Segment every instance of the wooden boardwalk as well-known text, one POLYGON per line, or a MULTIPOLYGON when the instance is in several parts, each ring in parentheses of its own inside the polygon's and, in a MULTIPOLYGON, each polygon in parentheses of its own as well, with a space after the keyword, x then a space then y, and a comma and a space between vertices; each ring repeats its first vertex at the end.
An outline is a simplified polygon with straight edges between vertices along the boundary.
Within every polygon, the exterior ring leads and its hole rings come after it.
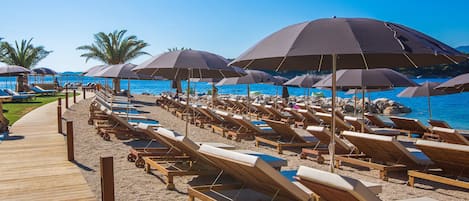
MULTIPOLYGON (((25 115, 12 126, 10 137, 14 140, 7 140, 0 142, 0 200, 79 200, 96 200, 95 196, 86 182, 78 167, 74 163, 67 161, 66 144, 66 138, 57 132, 57 102, 53 102, 36 109, 25 115)), ((81 96, 76 99, 81 100, 81 96)), ((73 104, 73 99, 69 102, 73 104)))

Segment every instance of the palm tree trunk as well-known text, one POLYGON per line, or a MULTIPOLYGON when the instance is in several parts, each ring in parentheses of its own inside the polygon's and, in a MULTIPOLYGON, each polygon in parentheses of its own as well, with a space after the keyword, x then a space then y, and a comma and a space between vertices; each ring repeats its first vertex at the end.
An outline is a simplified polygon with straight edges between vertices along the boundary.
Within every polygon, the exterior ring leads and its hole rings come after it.
POLYGON ((120 80, 119 78, 115 78, 113 79, 114 93, 118 94, 116 93, 120 92, 121 88, 120 90, 120 80))
POLYGON ((22 76, 17 76, 16 91, 19 92, 23 92, 27 90, 28 80, 28 79, 27 75, 20 75, 22 76))

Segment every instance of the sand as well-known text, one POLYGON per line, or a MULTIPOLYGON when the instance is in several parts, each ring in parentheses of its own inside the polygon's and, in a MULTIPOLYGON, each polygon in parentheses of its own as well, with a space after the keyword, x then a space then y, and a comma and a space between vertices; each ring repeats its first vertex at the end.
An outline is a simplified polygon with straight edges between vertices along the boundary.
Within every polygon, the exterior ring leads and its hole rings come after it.
MULTIPOLYGON (((188 200, 187 194, 188 182, 193 182, 194 177, 189 176, 183 177, 175 177, 176 191, 166 190, 166 185, 162 182, 165 178, 155 171, 151 174, 145 173, 143 169, 136 168, 134 164, 127 161, 127 155, 131 145, 145 146, 148 141, 120 140, 112 136, 111 141, 105 141, 97 134, 93 126, 87 124, 90 99, 89 99, 72 106, 70 110, 65 113, 65 117, 74 121, 75 137, 75 158, 82 172, 97 198, 101 200, 99 166, 99 158, 105 156, 114 156, 115 195, 117 200, 188 200)), ((422 197, 429 197, 439 200, 469 200, 469 191, 441 184, 418 180, 414 189, 406 185, 407 177, 405 173, 392 174, 388 182, 378 179, 378 172, 349 166, 342 166, 338 173, 358 179, 381 184, 384 191, 378 195, 382 200, 395 200, 422 197)), ((290 170, 297 169, 299 165, 312 167, 328 171, 328 161, 324 164, 319 164, 315 161, 309 159, 305 160, 299 158, 297 151, 285 150, 283 154, 277 154, 272 147, 254 147, 254 141, 247 141, 237 142, 224 138, 217 134, 213 133, 207 128, 203 129, 190 125, 189 136, 193 141, 206 142, 219 142, 236 146, 237 149, 248 149, 287 159, 289 165, 282 170, 290 170)), ((177 118, 161 108, 154 105, 156 97, 140 95, 136 97, 137 103, 143 106, 137 109, 148 112, 145 116, 158 120, 163 126, 174 130, 183 133, 185 122, 177 118)), ((306 135, 308 134, 298 129, 306 135)))

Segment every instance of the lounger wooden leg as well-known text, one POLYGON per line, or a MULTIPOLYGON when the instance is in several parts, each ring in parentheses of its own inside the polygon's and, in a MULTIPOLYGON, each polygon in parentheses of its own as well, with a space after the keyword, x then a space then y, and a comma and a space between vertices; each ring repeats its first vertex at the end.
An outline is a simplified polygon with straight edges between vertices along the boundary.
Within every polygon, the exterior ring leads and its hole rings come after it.
POLYGON ((173 181, 173 176, 169 175, 167 177, 167 183, 166 188, 169 190, 173 190, 175 189, 175 185, 173 181))
POLYGON ((278 145, 277 148, 278 154, 282 154, 283 152, 283 147, 280 145, 278 145))
POLYGON ((414 187, 415 179, 415 177, 410 175, 409 174, 408 184, 409 186, 414 187))
POLYGON ((258 147, 259 147, 259 141, 256 140, 255 142, 255 146, 258 147))
MULTIPOLYGON (((340 160, 335 160, 335 166, 338 170, 340 167, 340 160)), ((332 160, 331 162, 333 162, 332 160)))
POLYGON ((150 173, 150 164, 146 163, 145 162, 145 166, 144 170, 146 173, 150 173))
POLYGON ((194 196, 190 195, 189 196, 188 201, 195 201, 195 200, 194 196))
POLYGON ((387 170, 380 170, 380 179, 382 179, 384 181, 388 181, 388 177, 387 170))

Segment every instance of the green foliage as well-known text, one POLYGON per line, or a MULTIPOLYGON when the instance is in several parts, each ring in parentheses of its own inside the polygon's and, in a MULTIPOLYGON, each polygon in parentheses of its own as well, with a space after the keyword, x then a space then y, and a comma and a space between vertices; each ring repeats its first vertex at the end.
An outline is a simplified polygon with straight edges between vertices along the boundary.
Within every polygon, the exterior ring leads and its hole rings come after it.
POLYGON ((22 40, 20 44, 16 40, 14 45, 7 42, 0 42, 0 62, 2 62, 11 65, 16 65, 21 66, 26 68, 30 68, 36 65, 40 61, 49 55, 53 51, 46 51, 43 46, 34 46, 31 42, 32 38, 29 40, 22 40))
MULTIPOLYGON (((11 125, 23 116, 33 110, 41 106, 51 102, 55 101, 60 97, 64 98, 65 96, 64 94, 60 94, 57 96, 46 96, 36 97, 34 100, 26 102, 7 102, 3 103, 3 108, 5 112, 4 113, 5 117, 10 121, 10 125, 11 125)), ((78 97, 79 93, 77 93, 78 97)))
POLYGON ((193 50, 191 48, 187 48, 183 47, 179 48, 177 47, 173 47, 175 48, 168 48, 167 51, 168 52, 180 51, 187 50, 193 50))
POLYGON ((94 35, 95 40, 93 44, 81 46, 76 49, 79 50, 83 50, 87 52, 81 55, 81 57, 85 57, 87 62, 90 59, 94 59, 102 62, 109 65, 126 63, 129 61, 142 55, 151 55, 148 53, 141 50, 150 45, 142 40, 138 40, 135 35, 125 36, 127 30, 119 30, 121 31, 114 30, 116 31, 107 34, 103 32, 100 32, 94 35))

